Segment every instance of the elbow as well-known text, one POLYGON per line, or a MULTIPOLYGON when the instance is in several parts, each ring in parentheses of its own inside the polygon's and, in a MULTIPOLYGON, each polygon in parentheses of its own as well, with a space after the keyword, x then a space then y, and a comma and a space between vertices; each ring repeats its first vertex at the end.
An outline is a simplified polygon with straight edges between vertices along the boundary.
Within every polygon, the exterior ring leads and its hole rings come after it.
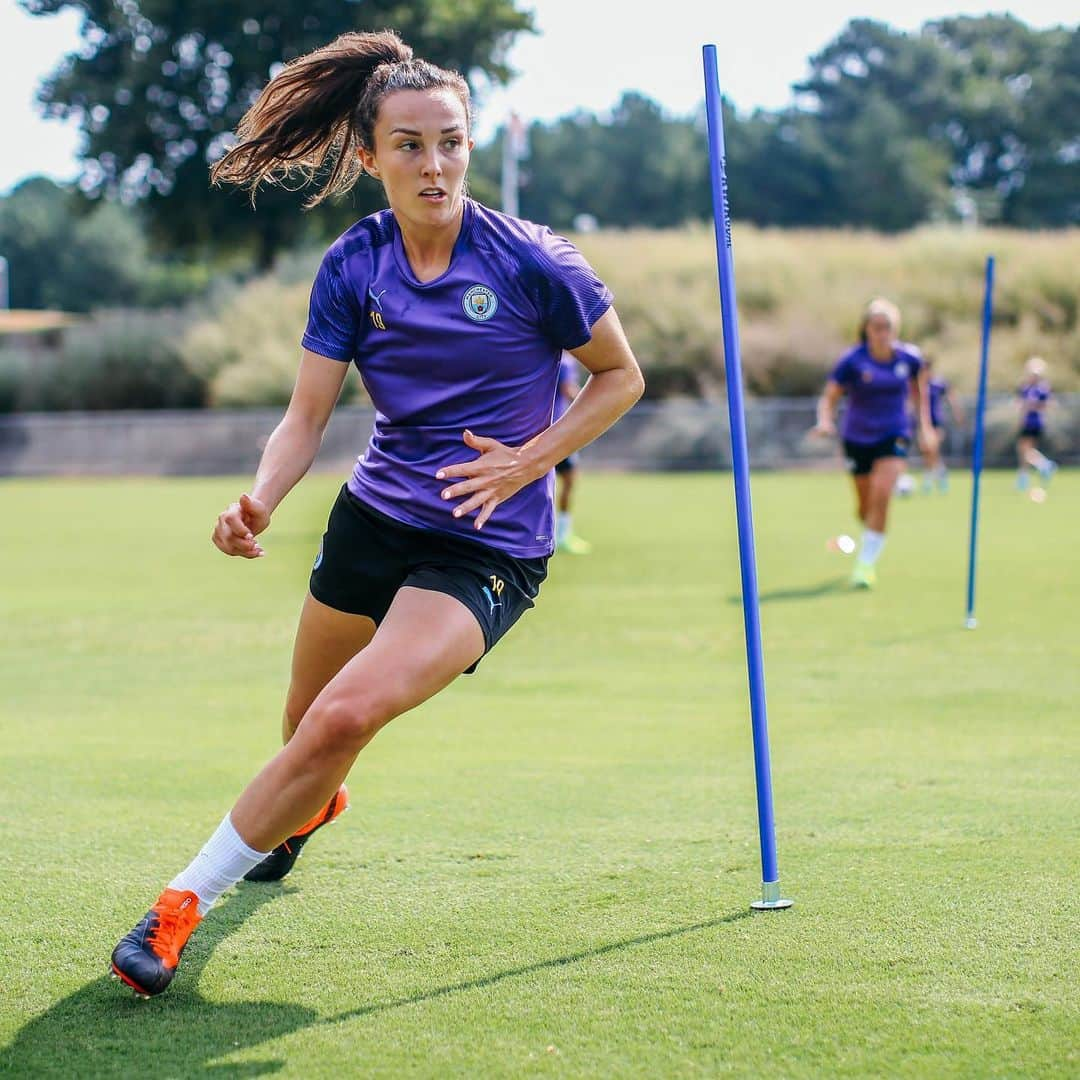
POLYGON ((635 365, 631 373, 628 382, 627 392, 628 398, 628 408, 636 403, 643 397, 645 389, 645 380, 639 366, 635 365))

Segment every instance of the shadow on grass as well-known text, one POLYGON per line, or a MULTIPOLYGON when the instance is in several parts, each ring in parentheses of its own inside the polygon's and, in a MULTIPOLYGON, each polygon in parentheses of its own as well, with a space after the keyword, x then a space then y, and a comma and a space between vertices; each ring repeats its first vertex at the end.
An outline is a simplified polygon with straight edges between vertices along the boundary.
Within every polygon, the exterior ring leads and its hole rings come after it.
MULTIPOLYGON (((126 987, 103 974, 28 1022, 8 1046, 0 1050, 0 1076, 161 1076, 227 1075, 231 1078, 268 1075, 285 1067, 284 1059, 212 1065, 213 1060, 315 1024, 320 1019, 313 1009, 297 1005, 253 1000, 226 1004, 208 1002, 196 990, 198 977, 216 947, 262 906, 285 893, 282 888, 241 889, 224 900, 192 940, 184 955, 183 967, 175 985, 163 997, 140 1001, 126 987)), ((101 969, 107 971, 108 955, 102 956, 101 969)))
MULTIPOLYGON (((759 603, 794 601, 811 599, 834 593, 852 594, 849 575, 843 575, 799 588, 778 589, 759 593, 759 603)), ((742 604, 741 593, 727 597, 728 604, 742 604)))
POLYGON ((185 952, 183 970, 176 985, 161 997, 143 1002, 104 974, 25 1024, 8 1047, 0 1050, 0 1075, 37 1076, 226 1075, 231 1078, 263 1076, 283 1070, 287 1062, 280 1057, 234 1064, 214 1060, 306 1028, 352 1020, 495 985, 506 980, 526 976, 733 923, 753 916, 748 910, 515 967, 487 975, 352 1009, 323 1019, 311 1007, 266 1001, 211 1003, 200 995, 194 985, 215 947, 264 904, 282 895, 283 890, 260 888, 235 892, 215 911, 185 952))
POLYGON ((627 949, 676 938, 753 917, 753 911, 747 910, 681 927, 655 932, 562 956, 519 966, 470 980, 449 984, 385 1002, 377 1002, 351 1010, 327 1019, 325 1023, 334 1024, 433 1000, 454 994, 488 987, 509 979, 554 969, 600 957, 627 949))

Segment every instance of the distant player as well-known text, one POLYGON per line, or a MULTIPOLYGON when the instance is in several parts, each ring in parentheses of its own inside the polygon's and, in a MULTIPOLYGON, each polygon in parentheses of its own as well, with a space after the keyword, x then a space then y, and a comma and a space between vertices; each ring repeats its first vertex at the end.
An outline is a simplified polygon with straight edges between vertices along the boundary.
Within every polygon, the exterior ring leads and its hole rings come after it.
MULTIPOLYGON (((556 465, 556 505, 555 528, 556 550, 575 555, 584 555, 591 553, 592 545, 573 532, 571 506, 572 494, 579 474, 578 453, 573 453, 556 465)), ((564 351, 560 361, 559 378, 554 407, 553 422, 561 418, 580 391, 578 364, 572 354, 564 351)))
POLYGON ((925 444, 920 438, 920 447, 924 463, 922 490, 927 493, 931 492, 936 484, 938 490, 945 492, 948 488, 948 474, 943 455, 943 450, 947 436, 946 411, 954 422, 962 424, 964 420, 964 413, 949 381, 934 374, 932 360, 924 357, 924 367, 927 373, 927 384, 930 419, 936 438, 933 444, 925 444))
POLYGON ((541 226, 493 211, 466 197, 465 180, 472 147, 470 93, 463 76, 417 59, 395 33, 352 33, 285 64, 238 124, 238 140, 213 169, 213 178, 256 189, 260 183, 329 177, 317 198, 349 190, 364 171, 381 182, 390 207, 356 222, 330 246, 315 277, 297 380, 288 409, 263 451, 253 489, 220 513, 211 539, 225 555, 257 559, 274 510, 310 468, 351 364, 356 364, 377 410, 374 431, 334 506, 312 571, 295 641, 282 748, 250 782, 196 858, 169 883, 147 914, 112 952, 112 972, 145 997, 162 992, 172 980, 187 940, 221 893, 241 879, 278 880, 290 871, 301 844, 348 805, 343 782, 357 756, 384 725, 435 695, 478 662, 534 603, 553 547, 553 466, 607 429, 642 393, 643 379, 612 307, 612 295, 572 244, 541 226), (591 374, 572 411, 551 423, 561 350, 571 350, 591 374))
POLYGON ((897 307, 885 299, 876 299, 868 305, 859 328, 860 344, 843 355, 834 367, 818 404, 817 435, 835 436, 835 412, 842 397, 848 398, 841 436, 857 496, 857 514, 864 527, 852 581, 856 587, 871 588, 876 582, 875 566, 884 546, 889 500, 904 469, 910 438, 906 408, 909 395, 915 393, 920 436, 931 446, 937 437, 930 422, 926 377, 920 352, 915 346, 898 341, 900 314, 897 307))
POLYGON ((1052 396, 1050 385, 1046 377, 1047 365, 1041 357, 1031 357, 1025 365, 1024 377, 1017 391, 1022 416, 1020 430, 1017 437, 1018 470, 1017 488, 1026 491, 1030 485, 1029 468, 1035 468, 1044 482, 1048 483, 1056 468, 1056 464, 1044 455, 1039 448, 1045 433, 1045 413, 1052 396))

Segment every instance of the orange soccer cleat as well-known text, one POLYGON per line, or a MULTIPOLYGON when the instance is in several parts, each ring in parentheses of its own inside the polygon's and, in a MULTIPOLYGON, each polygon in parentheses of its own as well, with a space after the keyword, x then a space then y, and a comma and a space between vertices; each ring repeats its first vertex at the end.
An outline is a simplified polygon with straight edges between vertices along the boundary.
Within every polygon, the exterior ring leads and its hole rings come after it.
POLYGON ((270 882, 282 879, 291 871, 305 844, 318 829, 333 822, 349 808, 347 787, 343 784, 329 801, 327 805, 284 842, 280 844, 262 861, 245 875, 246 881, 270 882))
POLYGON ((143 919, 118 944, 112 953, 112 972, 141 996, 148 997, 162 993, 173 980, 182 953, 191 935, 201 920, 198 910, 198 898, 194 892, 166 889, 143 919))

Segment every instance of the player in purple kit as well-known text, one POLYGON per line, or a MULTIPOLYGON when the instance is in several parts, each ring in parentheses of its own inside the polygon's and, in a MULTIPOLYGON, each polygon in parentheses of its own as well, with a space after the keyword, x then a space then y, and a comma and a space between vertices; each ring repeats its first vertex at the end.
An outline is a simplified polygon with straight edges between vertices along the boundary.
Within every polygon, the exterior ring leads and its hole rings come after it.
POLYGON ((1051 388, 1046 378, 1047 366, 1042 357, 1030 357, 1025 366, 1024 379, 1016 391, 1022 413, 1021 428, 1017 437, 1018 472, 1017 477, 1017 489, 1026 490, 1029 486, 1029 468, 1034 467, 1044 482, 1048 482, 1057 466, 1038 449, 1045 433, 1045 411, 1051 399, 1051 388))
MULTIPOLYGON (((579 473, 578 454, 574 453, 556 465, 556 500, 555 533, 556 550, 577 555, 589 554, 592 549, 589 543, 573 532, 571 502, 579 473)), ((564 351, 560 363, 558 385, 554 407, 553 422, 561 418, 580 391, 578 365, 572 354, 564 351)))
POLYGON ((238 142, 213 169, 213 178, 251 187, 295 177, 329 176, 315 200, 349 189, 364 171, 382 183, 390 206, 349 228, 327 251, 314 282, 298 377, 289 407, 264 449, 253 487, 219 516, 212 540, 225 554, 258 559, 274 509, 311 466, 350 364, 355 363, 377 410, 372 438, 330 514, 297 629, 284 721, 285 747, 256 775, 206 845, 113 952, 112 971, 143 996, 160 993, 170 984, 189 937, 220 893, 245 876, 269 881, 285 876, 306 839, 348 806, 343 782, 359 752, 386 723, 429 698, 479 662, 536 598, 553 546, 552 467, 604 431, 642 395, 643 379, 612 306, 611 294, 572 245, 544 228, 491 211, 465 197, 464 183, 471 149, 469 89, 461 76, 416 59, 395 34, 348 34, 284 67, 237 126, 238 142), (551 423, 560 358, 569 349, 591 374, 572 410, 551 423))
POLYGON ((924 358, 924 367, 927 374, 926 388, 928 393, 929 416, 936 438, 932 444, 924 444, 920 439, 920 447, 924 462, 924 471, 922 486, 924 492, 932 492, 935 482, 940 492, 948 491, 948 475, 942 452, 946 435, 946 405, 952 419, 958 423, 963 423, 964 417, 963 411, 948 380, 934 375, 932 360, 924 358))
POLYGON ((926 377, 919 351, 914 346, 897 341, 901 316, 894 304, 878 298, 868 305, 860 326, 860 344, 843 355, 834 367, 818 404, 816 434, 835 436, 835 413, 841 397, 848 396, 842 436, 857 496, 857 515, 865 528, 851 582, 858 587, 871 588, 876 580, 875 564, 885 544, 885 533, 890 497, 902 472, 910 437, 905 407, 910 393, 915 393, 921 439, 928 445, 936 445, 936 434, 930 424, 926 377))

